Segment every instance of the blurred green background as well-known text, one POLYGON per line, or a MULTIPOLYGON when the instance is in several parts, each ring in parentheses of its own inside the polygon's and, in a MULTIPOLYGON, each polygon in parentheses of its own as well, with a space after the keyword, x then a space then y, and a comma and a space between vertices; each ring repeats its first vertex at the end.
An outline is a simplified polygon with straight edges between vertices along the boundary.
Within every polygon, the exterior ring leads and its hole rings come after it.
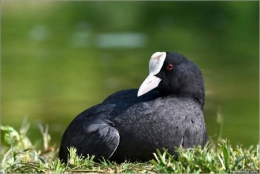
POLYGON ((242 144, 246 146, 258 143, 259 131, 259 72, 259 2, 248 1, 240 2, 231 1, 209 2, 173 2, 102 2, 36 1, 1 1, 1 59, 2 91, 1 114, 2 124, 19 128, 24 118, 27 118, 31 125, 29 136, 36 141, 41 138, 38 123, 49 124, 49 131, 52 137, 52 142, 58 145, 65 129, 74 117, 82 111, 100 102, 115 91, 131 88, 138 88, 148 73, 148 62, 151 55, 158 51, 173 51, 181 53, 194 62, 201 68, 205 79, 206 91, 206 102, 204 113, 209 135, 214 138, 218 132, 217 117, 217 112, 221 113, 224 118, 223 137, 229 139, 233 145, 242 144))

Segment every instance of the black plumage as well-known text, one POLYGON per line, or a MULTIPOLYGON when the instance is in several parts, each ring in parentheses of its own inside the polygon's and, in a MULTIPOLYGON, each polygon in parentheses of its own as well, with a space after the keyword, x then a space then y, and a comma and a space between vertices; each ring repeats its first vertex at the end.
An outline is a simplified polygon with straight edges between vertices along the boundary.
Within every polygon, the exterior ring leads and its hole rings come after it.
POLYGON ((175 155, 175 147, 182 146, 186 148, 198 145, 205 145, 208 138, 203 113, 204 97, 204 84, 201 72, 197 66, 180 54, 171 52, 157 52, 151 57, 149 65, 149 75, 138 90, 134 89, 120 91, 111 95, 101 103, 86 110, 79 114, 70 124, 64 133, 61 142, 59 154, 60 159, 67 163, 68 155, 68 147, 75 147, 77 150, 77 154, 85 156, 94 154, 97 161, 102 158, 113 160, 118 162, 122 162, 126 160, 135 161, 147 161, 153 158, 153 154, 157 149, 161 150, 165 147, 171 154, 175 155))

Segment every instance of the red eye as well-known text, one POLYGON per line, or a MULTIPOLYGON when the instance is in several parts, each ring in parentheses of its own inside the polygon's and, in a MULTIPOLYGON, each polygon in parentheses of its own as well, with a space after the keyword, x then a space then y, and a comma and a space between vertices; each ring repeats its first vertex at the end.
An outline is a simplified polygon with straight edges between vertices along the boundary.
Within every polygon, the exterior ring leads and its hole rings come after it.
POLYGON ((173 64, 169 64, 168 66, 167 64, 167 69, 170 70, 174 69, 173 68, 173 64))

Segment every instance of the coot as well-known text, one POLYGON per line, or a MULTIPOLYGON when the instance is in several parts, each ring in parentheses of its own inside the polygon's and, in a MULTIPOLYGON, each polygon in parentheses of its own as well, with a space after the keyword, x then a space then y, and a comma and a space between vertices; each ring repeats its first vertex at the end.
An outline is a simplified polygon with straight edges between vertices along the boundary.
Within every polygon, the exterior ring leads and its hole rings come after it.
POLYGON ((156 52, 151 57, 149 64, 149 74, 140 87, 139 90, 135 89, 123 90, 112 94, 101 103, 86 110, 79 114, 69 125, 62 137, 59 154, 60 159, 64 162, 67 162, 69 155, 68 148, 73 147, 77 148, 77 154, 83 156, 94 155, 96 161, 103 158, 118 162, 131 161, 147 161, 153 158, 153 154, 157 149, 162 150, 163 148, 167 149, 172 155, 176 155, 175 148, 181 146, 187 148, 199 145, 204 146, 208 138, 203 113, 203 108, 205 95, 204 92, 204 81, 200 70, 194 63, 186 58, 182 55, 174 52, 156 52))

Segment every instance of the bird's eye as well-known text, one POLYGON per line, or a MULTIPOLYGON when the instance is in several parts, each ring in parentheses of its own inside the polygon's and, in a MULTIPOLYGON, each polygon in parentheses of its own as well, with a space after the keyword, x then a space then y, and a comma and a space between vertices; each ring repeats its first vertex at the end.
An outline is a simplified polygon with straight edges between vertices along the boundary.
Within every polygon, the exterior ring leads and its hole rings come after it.
POLYGON ((172 65, 174 64, 168 64, 167 67, 168 70, 172 70, 174 66, 172 65))

